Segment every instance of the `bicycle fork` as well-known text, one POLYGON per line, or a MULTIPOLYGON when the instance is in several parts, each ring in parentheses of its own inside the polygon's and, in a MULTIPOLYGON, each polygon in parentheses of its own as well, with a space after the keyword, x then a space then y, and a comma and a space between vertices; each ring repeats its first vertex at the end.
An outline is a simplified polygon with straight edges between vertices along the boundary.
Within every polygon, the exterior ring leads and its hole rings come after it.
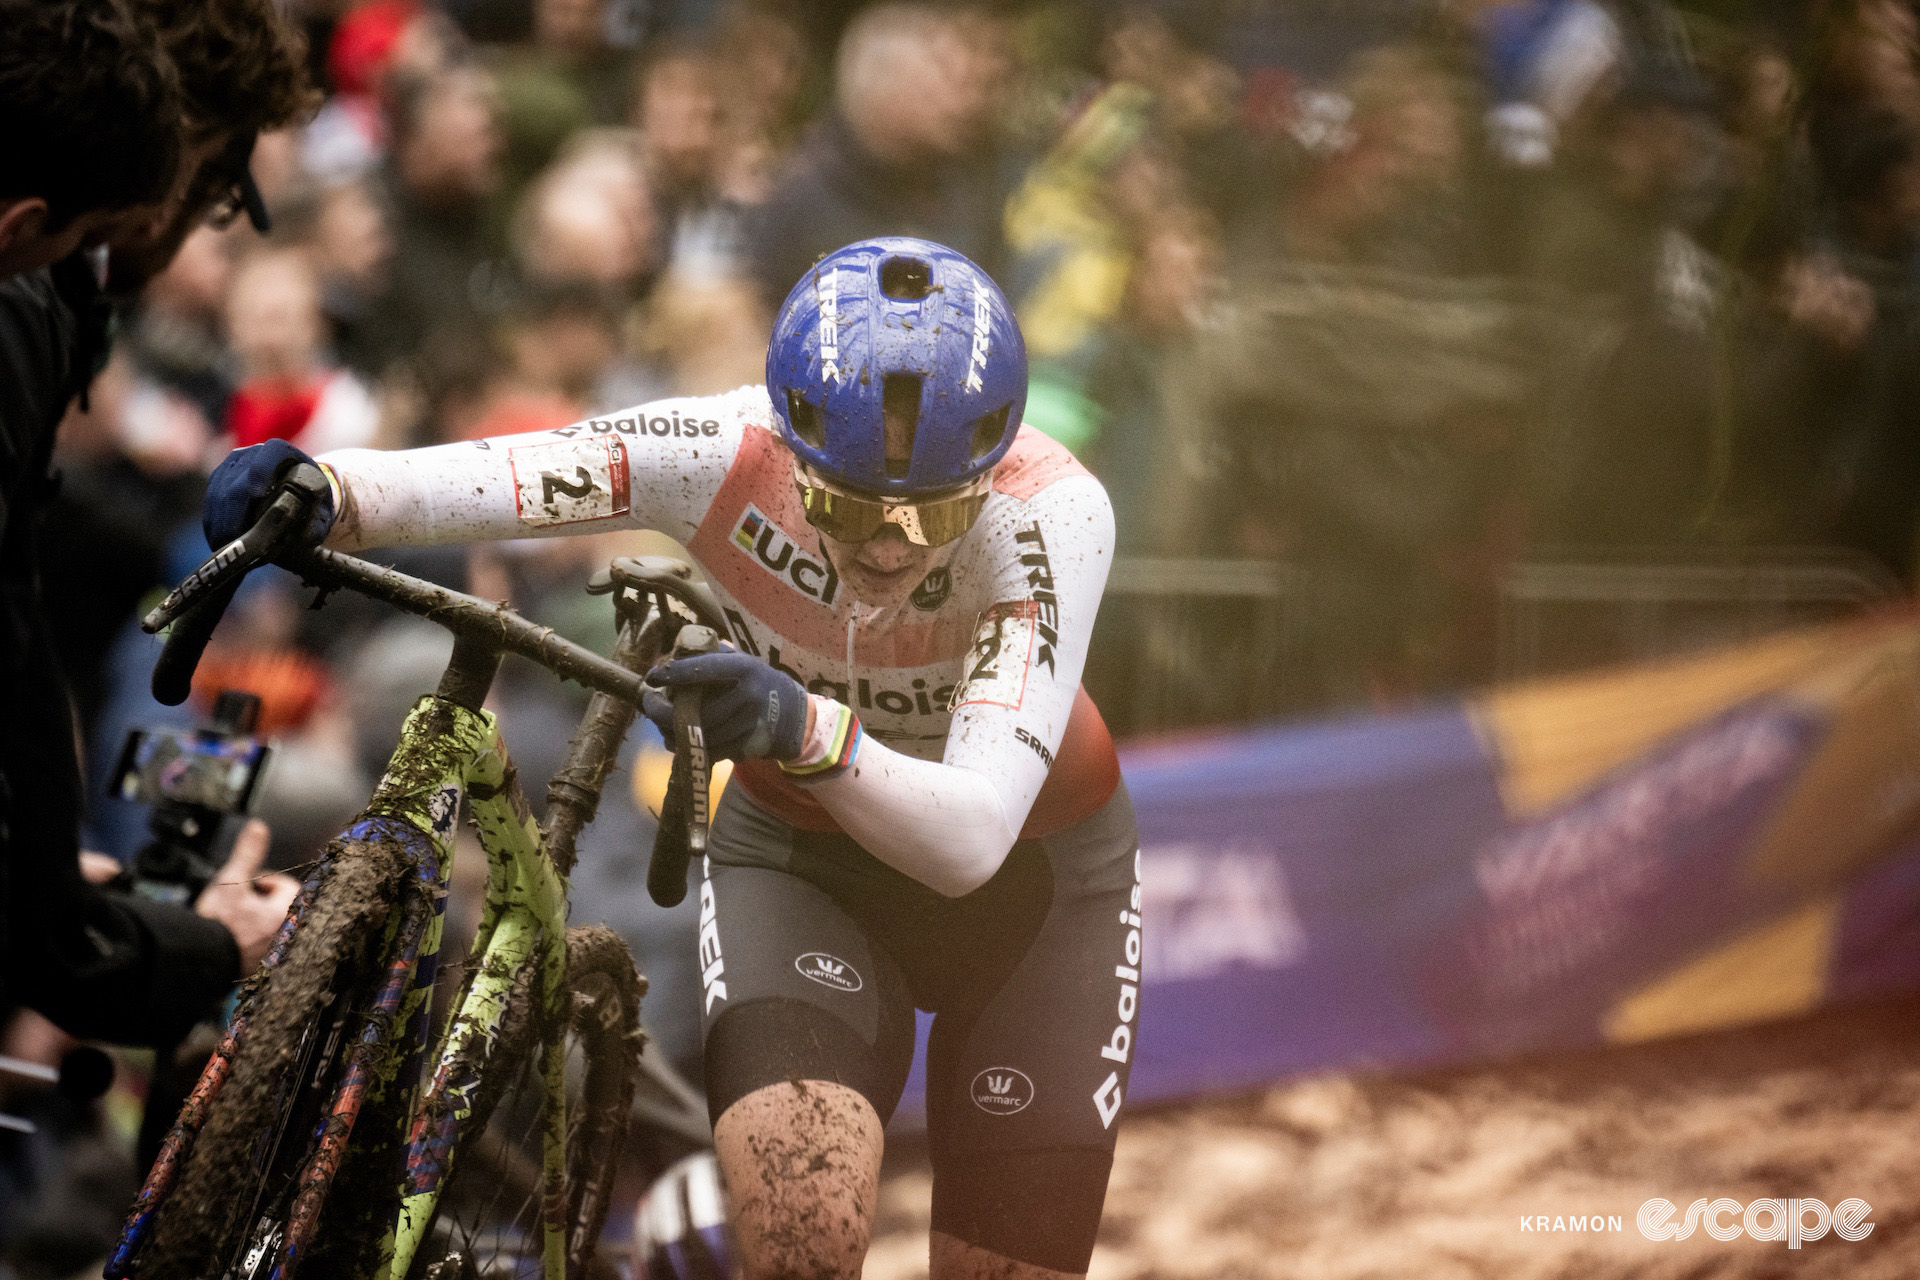
MULTIPOLYGON (((565 882, 542 851, 542 841, 493 716, 464 703, 479 701, 492 675, 469 671, 464 689, 457 681, 465 641, 459 644, 440 695, 422 702, 409 719, 402 742, 454 738, 461 769, 438 784, 437 795, 414 791, 402 816, 427 830, 443 823, 450 855, 453 817, 462 788, 490 861, 483 915, 469 957, 474 966, 469 986, 438 1047, 433 1075, 407 1139, 400 1211, 382 1251, 381 1280, 405 1278, 426 1233, 482 1079, 497 1047, 508 997, 519 974, 537 962, 545 1027, 559 1027, 565 972, 565 882)), ((548 1277, 565 1276, 565 1148, 564 1039, 557 1034, 541 1036, 541 1069, 545 1087, 542 1198, 543 1260, 548 1277)))

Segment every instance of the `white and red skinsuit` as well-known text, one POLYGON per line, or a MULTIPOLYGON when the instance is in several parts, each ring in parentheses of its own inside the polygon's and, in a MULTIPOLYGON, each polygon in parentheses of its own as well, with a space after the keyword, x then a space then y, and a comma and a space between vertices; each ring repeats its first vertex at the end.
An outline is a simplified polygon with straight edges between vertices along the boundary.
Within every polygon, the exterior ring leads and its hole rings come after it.
POLYGON ((724 606, 735 646, 791 674, 815 696, 843 702, 859 716, 867 735, 852 768, 827 779, 799 784, 766 760, 742 761, 734 776, 761 805, 802 830, 843 830, 880 859, 946 895, 968 893, 994 875, 1016 838, 1058 831, 1101 808, 1119 782, 1117 762, 1105 727, 1078 683, 1115 545, 1112 511, 1102 487, 1066 450, 1027 426, 994 471, 993 490, 975 527, 948 548, 908 602, 886 609, 867 608, 843 584, 804 515, 794 483, 792 456, 778 436, 765 390, 751 386, 725 395, 660 401, 553 431, 397 452, 342 450, 322 457, 340 483, 344 503, 328 545, 344 549, 582 533, 609 528, 651 528, 684 543, 724 606))

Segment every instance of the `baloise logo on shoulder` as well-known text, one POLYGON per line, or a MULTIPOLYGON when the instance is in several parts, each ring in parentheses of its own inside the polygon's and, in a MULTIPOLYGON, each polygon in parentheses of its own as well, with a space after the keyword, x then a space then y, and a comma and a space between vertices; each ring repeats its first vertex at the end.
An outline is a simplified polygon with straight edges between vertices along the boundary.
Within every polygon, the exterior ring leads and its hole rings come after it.
POLYGON ((754 505, 748 503, 730 535, 733 544, 793 590, 824 605, 832 606, 837 593, 838 577, 831 563, 809 556, 782 530, 754 505))

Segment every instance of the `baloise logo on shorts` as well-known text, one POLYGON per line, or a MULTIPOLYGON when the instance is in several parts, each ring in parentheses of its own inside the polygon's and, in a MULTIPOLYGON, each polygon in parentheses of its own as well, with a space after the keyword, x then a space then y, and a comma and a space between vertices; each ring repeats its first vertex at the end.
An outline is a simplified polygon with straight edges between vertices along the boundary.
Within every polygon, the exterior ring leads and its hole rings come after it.
POLYGON ((974 1103, 982 1110, 995 1115, 1010 1115, 1025 1109, 1034 1098, 1034 1084, 1024 1072, 1012 1067, 998 1066, 988 1068, 978 1073, 972 1081, 971 1092, 974 1103))
POLYGON ((863 988, 863 979, 850 964, 826 953, 808 952, 796 958, 794 966, 801 975, 817 983, 845 992, 856 992, 863 988))

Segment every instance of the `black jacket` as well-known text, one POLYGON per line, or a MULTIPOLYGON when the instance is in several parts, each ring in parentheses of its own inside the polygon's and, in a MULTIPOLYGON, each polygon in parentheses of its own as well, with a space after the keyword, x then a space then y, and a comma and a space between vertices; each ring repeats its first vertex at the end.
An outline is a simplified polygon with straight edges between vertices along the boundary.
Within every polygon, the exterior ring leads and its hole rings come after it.
POLYGON ((182 910, 90 887, 79 875, 77 834, 84 796, 71 700, 40 604, 35 539, 39 514, 57 487, 50 466, 54 436, 68 404, 92 376, 108 342, 107 308, 85 259, 76 257, 53 268, 0 281, 0 957, 0 1001, 30 1005, 74 1035, 125 1043, 169 1044, 216 1005, 239 974, 238 948, 226 928, 182 910))

